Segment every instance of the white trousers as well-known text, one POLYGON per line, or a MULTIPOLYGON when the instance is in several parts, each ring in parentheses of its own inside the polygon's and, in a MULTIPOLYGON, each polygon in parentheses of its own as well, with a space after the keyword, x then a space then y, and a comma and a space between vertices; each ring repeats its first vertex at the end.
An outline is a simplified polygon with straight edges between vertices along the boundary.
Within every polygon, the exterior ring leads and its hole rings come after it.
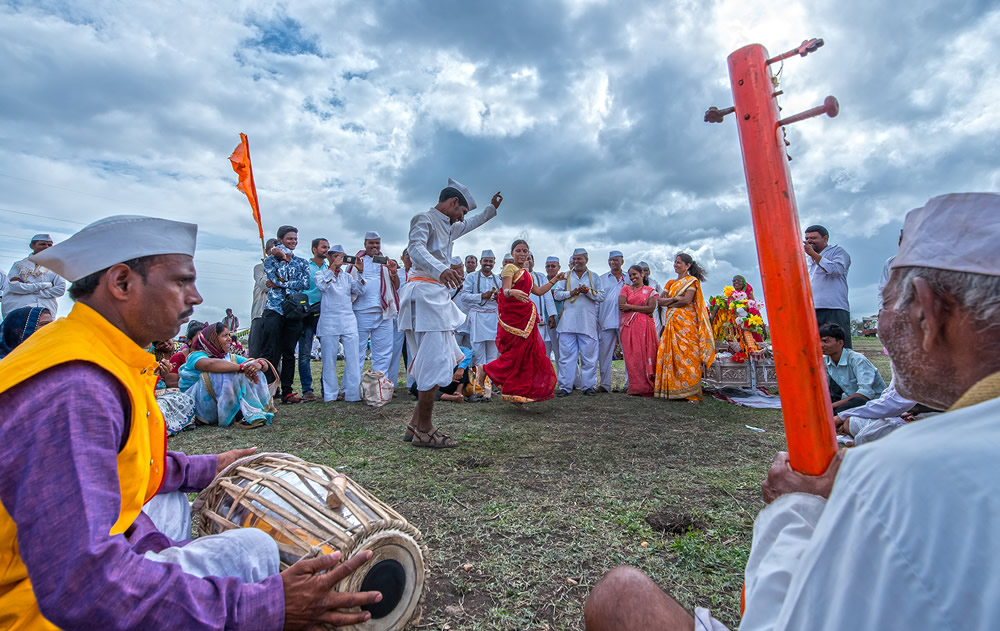
MULTIPOLYGON (((177 564, 184 573, 202 578, 210 576, 239 578, 244 583, 257 583, 280 571, 278 547, 274 540, 264 532, 255 528, 241 528, 198 538, 183 546, 170 547, 159 552, 147 551, 144 558, 157 562, 177 564)), ((186 494, 179 492, 156 495, 142 510, 149 516, 158 530, 174 541, 183 541, 191 538, 191 508, 186 494)))
POLYGON ((473 352, 472 366, 481 366, 491 362, 498 358, 498 352, 495 341, 489 341, 485 342, 474 342, 472 348, 473 352))
POLYGON ((598 356, 600 380, 600 386, 610 391, 611 387, 612 368, 612 364, 614 357, 614 350, 620 339, 619 333, 619 329, 603 329, 598 332, 599 337, 598 339, 599 351, 598 356))
POLYGON ((371 338, 372 364, 372 370, 388 375, 393 349, 393 335, 394 323, 393 319, 383 320, 381 310, 371 312, 356 312, 359 338, 358 342, 359 350, 359 369, 363 367, 367 342, 371 338))
POLYGON ((360 401, 361 361, 359 357, 360 349, 356 332, 347 334, 325 335, 320 338, 324 349, 322 356, 322 382, 324 401, 328 402, 337 400, 340 392, 340 386, 337 374, 337 350, 339 344, 343 345, 345 361, 344 384, 345 401, 360 401))
POLYGON ((578 362, 581 367, 579 387, 585 390, 596 387, 597 373, 598 341, 585 335, 577 333, 559 332, 559 341, 558 388, 562 390, 571 391, 577 375, 578 362))
MULTIPOLYGON (((389 374, 386 375, 395 385, 398 380, 399 370, 405 338, 404 332, 398 329, 398 324, 394 319, 393 324, 393 342, 392 353, 389 365, 389 374)), ((413 384, 411 378, 407 372, 407 389, 413 384)), ((407 368, 404 364, 403 368, 405 372, 407 368)))
POLYGON ((437 386, 443 387, 452 383, 456 366, 463 360, 465 354, 458 348, 453 331, 440 331, 418 332, 407 330, 405 334, 408 352, 411 353, 408 374, 414 378, 418 391, 428 391, 437 386))

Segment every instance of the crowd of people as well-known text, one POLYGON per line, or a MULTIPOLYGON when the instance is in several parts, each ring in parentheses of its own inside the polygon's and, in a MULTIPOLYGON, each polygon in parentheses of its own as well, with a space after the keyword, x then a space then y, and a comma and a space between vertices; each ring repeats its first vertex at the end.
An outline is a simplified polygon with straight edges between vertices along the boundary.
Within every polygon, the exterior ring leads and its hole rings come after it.
MULTIPOLYGON (((281 387, 312 304, 304 293, 314 281, 320 293, 316 331, 359 351, 349 362, 361 368, 362 334, 373 340, 402 333, 417 402, 403 438, 421 447, 451 447, 458 443, 432 424, 438 392, 463 382, 478 352, 483 371, 516 403, 536 401, 594 382, 601 359, 602 304, 618 302, 616 341, 643 354, 626 357, 630 387, 691 399, 691 364, 707 357, 708 313, 701 292, 702 270, 684 254, 675 258, 675 278, 659 291, 641 265, 629 267, 626 283, 619 254, 611 252, 613 290, 588 269, 586 251, 575 251, 567 274, 547 260, 547 277, 534 277, 528 244, 516 240, 498 279, 452 257, 453 241, 496 217, 503 199, 498 192, 481 213, 465 186, 450 180, 436 205, 412 218, 403 272, 369 246, 352 261, 335 245, 317 262, 312 281, 291 252, 296 241, 286 230, 263 263, 268 293, 260 331, 275 333, 280 372, 268 361, 235 353, 234 321, 189 325, 183 349, 167 344, 202 300, 195 287, 196 225, 161 219, 125 216, 105 218, 28 259, 38 277, 50 272, 69 281, 74 308, 52 323, 55 309, 36 304, 14 306, 3 321, 0 375, 0 611, 13 628, 226 628, 293 629, 360 624, 372 616, 364 607, 381 601, 378 591, 336 592, 332 588, 372 558, 369 551, 342 563, 340 553, 303 560, 280 572, 277 543, 261 531, 249 527, 187 541, 192 519, 186 494, 206 487, 222 469, 253 452, 252 448, 196 457, 166 450, 164 415, 153 388, 179 389, 214 423, 265 424, 274 410, 264 371, 281 387), (496 301, 497 335, 489 341, 467 330, 469 347, 458 345, 467 305, 485 306, 496 301), (466 274, 484 279, 459 299, 469 280, 466 274), (370 292, 377 298, 356 310, 357 298, 370 292), (548 358, 559 350, 559 376, 548 358), (655 315, 662 308, 658 346, 655 315)), ((778 453, 762 487, 766 506, 755 520, 742 629, 951 628, 989 629, 1000 616, 996 603, 981 596, 1000 586, 991 527, 1000 517, 993 493, 1000 410, 1000 265, 991 245, 1000 229, 1000 194, 958 194, 939 197, 907 215, 899 253, 889 264, 879 329, 895 370, 888 387, 847 346, 843 325, 823 321, 821 337, 839 423, 857 440, 889 412, 904 413, 920 405, 945 412, 896 429, 877 445, 838 453, 822 476, 794 472, 787 453, 778 453)), ((585 625, 590 630, 725 628, 705 608, 689 613, 639 570, 622 566, 596 584, 585 604, 585 625)), ((846 275, 846 264, 826 264, 823 239, 813 245, 815 274, 846 275)))

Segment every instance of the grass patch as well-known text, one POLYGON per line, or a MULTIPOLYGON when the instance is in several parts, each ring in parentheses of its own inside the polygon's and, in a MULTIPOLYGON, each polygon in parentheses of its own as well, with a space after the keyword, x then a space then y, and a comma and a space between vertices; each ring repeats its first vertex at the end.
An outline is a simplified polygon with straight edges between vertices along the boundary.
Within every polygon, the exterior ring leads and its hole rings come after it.
MULTIPOLYGON (((733 629, 738 625, 739 594, 750 545, 753 519, 763 505, 759 486, 776 451, 785 447, 780 411, 742 408, 709 398, 699 405, 613 394, 555 399, 523 411, 499 401, 475 404, 437 403, 434 422, 462 442, 451 450, 416 450, 401 440, 414 400, 400 388, 391 404, 377 410, 360 403, 316 403, 282 406, 272 426, 251 432, 204 426, 171 439, 169 448, 190 453, 211 453, 253 445, 264 451, 283 452, 342 469, 423 531, 429 550, 431 574, 421 626, 473 630, 581 629, 583 602, 591 587, 609 570, 624 563, 640 568, 687 607, 706 606, 733 629), (744 429, 747 424, 765 429, 765 434, 744 429)), ((855 348, 875 359, 882 356, 878 340, 855 340, 855 348)), ((615 363, 615 384, 624 383, 624 369, 621 361, 615 363)), ((319 389, 319 362, 313 362, 314 387, 319 389)))

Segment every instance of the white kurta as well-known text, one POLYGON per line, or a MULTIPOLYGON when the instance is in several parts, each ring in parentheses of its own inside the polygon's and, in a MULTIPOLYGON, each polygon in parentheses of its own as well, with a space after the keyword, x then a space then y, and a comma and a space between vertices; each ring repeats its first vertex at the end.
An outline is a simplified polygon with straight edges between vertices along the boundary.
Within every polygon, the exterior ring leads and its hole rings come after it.
POLYGON ((451 383, 454 367, 464 355, 459 349, 453 331, 465 321, 466 316, 452 300, 452 291, 439 282, 440 275, 450 267, 453 241, 496 216, 497 209, 490 204, 482 212, 469 217, 465 221, 451 224, 449 218, 435 208, 412 217, 407 248, 413 264, 408 282, 400 290, 400 308, 397 327, 406 333, 408 353, 412 353, 408 375, 414 378, 418 391, 427 391, 451 383))
MULTIPOLYGON (((550 316, 557 316, 557 311, 551 289, 550 291, 540 296, 533 294, 530 295, 531 300, 535 303, 538 315, 538 326, 542 338, 547 344, 551 341, 550 330, 547 323, 550 316)), ((549 282, 545 274, 540 272, 531 272, 535 287, 541 287, 549 282)))
POLYGON ((13 264, 8 276, 6 288, 3 293, 0 302, 3 318, 13 310, 24 306, 41 307, 48 309, 54 319, 58 316, 58 298, 66 293, 66 281, 49 269, 31 262, 26 258, 13 264), (21 281, 10 280, 16 277, 21 281))
MULTIPOLYGON (((662 314, 662 309, 658 305, 652 314, 658 337, 662 334, 663 325, 662 314)), ((653 287, 658 297, 662 292, 662 286, 650 276, 648 279, 648 286, 653 287)))
POLYGON ((577 333, 592 338, 595 342, 598 338, 598 316, 600 303, 604 301, 603 287, 601 277, 587 270, 580 276, 573 271, 567 272, 567 279, 558 283, 552 291, 554 299, 564 301, 562 313, 558 327, 559 333, 577 333), (588 285, 591 291, 569 298, 569 291, 581 285, 588 285))
POLYGON ((323 365, 322 380, 324 401, 335 401, 340 393, 340 384, 338 380, 336 367, 338 346, 343 344, 345 360, 344 383, 345 401, 360 401, 361 360, 357 322, 352 307, 352 299, 367 294, 367 287, 345 270, 336 275, 332 269, 325 268, 315 273, 314 282, 321 295, 321 310, 316 333, 323 345, 322 361, 323 365))
POLYGON ((752 549, 746 570, 746 611, 740 627, 742 631, 800 629, 827 631, 850 629, 906 629, 910 631, 957 629, 980 631, 995 629, 1000 618, 1000 600, 988 595, 1000 593, 1000 539, 996 535, 1000 512, 995 480, 1000 474, 1000 399, 993 400, 912 423, 876 443, 850 450, 844 459, 829 501, 807 494, 784 495, 763 510, 755 522, 752 549))
POLYGON ((470 337, 472 343, 495 342, 497 334, 498 320, 498 301, 495 296, 487 300, 482 299, 481 294, 492 289, 502 290, 502 280, 497 274, 484 275, 481 271, 474 275, 466 277, 462 289, 461 296, 467 311, 470 337))
POLYGON ((413 217, 410 225, 408 251, 413 263, 409 281, 400 292, 399 329, 405 331, 453 331, 465 321, 466 315, 451 301, 451 292, 442 284, 435 282, 414 281, 415 278, 427 278, 437 281, 442 273, 450 267, 453 240, 477 228, 497 214, 496 208, 489 204, 482 212, 469 217, 465 221, 451 224, 449 218, 434 208, 413 217))

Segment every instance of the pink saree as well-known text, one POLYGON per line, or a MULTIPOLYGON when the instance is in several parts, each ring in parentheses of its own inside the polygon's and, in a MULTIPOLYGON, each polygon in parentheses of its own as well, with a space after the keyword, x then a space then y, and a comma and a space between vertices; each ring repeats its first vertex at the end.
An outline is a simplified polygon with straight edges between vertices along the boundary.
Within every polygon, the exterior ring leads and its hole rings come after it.
MULTIPOLYGON (((622 312, 620 320, 620 336, 628 379, 628 394, 652 396, 654 389, 656 359, 658 342, 655 325, 652 315, 635 312, 622 312)), ((651 295, 655 295, 655 289, 647 285, 635 291, 629 284, 622 288, 620 295, 625 297, 628 305, 645 306, 651 295)))

